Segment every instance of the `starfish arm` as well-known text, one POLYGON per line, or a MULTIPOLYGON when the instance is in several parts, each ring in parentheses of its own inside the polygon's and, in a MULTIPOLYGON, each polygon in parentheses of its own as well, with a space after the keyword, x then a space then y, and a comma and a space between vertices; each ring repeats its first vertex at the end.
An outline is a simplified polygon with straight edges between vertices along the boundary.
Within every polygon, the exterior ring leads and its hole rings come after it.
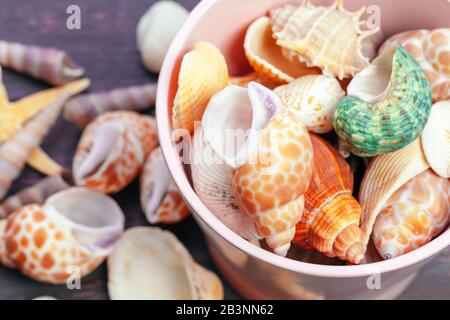
POLYGON ((35 148, 31 153, 27 161, 29 165, 38 171, 48 176, 57 176, 61 174, 64 170, 62 166, 61 166, 44 152, 41 148, 35 148))

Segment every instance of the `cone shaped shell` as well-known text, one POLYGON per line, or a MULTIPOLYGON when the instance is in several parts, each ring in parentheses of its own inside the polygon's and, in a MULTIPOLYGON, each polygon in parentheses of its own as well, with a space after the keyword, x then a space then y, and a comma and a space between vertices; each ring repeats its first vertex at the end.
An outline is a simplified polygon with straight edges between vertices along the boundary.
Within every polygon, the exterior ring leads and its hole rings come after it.
POLYGON ((404 148, 395 152, 379 156, 372 161, 364 176, 361 185, 359 196, 359 201, 362 210, 361 225, 364 235, 364 242, 367 244, 371 235, 375 221, 386 202, 395 192, 411 179, 428 169, 429 165, 426 160, 421 146, 419 140, 417 140, 404 148))
POLYGON ((172 233, 157 228, 141 227, 136 227, 127 230, 116 246, 108 261, 108 287, 109 295, 112 300, 126 300, 130 299, 143 300, 188 300, 223 299, 223 288, 219 279, 216 275, 197 264, 183 245, 172 233))
POLYGON ((342 139, 348 144, 351 152, 360 156, 373 156, 398 150, 413 142, 421 133, 428 119, 431 107, 431 94, 429 85, 419 65, 402 46, 388 50, 376 59, 374 63, 354 77, 348 88, 348 96, 343 98, 337 105, 333 119, 333 124, 338 135, 342 139))
POLYGON ((421 139, 423 149, 428 162, 433 170, 439 175, 444 178, 450 178, 450 100, 446 100, 437 103, 433 105, 429 119, 422 134, 421 139))
POLYGON ((195 45, 194 49, 186 54, 183 58, 180 71, 178 78, 178 87, 174 102, 172 117, 172 124, 174 129, 185 129, 192 133, 194 129, 194 122, 201 120, 204 111, 211 97, 227 86, 229 81, 228 68, 225 59, 222 54, 216 47, 209 43, 205 42, 200 42, 195 45))
POLYGON ((75 154, 73 166, 73 173, 76 184, 106 193, 115 193, 121 190, 129 184, 141 171, 145 158, 157 144, 156 125, 155 121, 152 117, 144 116, 128 111, 117 111, 104 114, 88 125, 83 133, 75 154))
POLYGON ((124 226, 124 215, 116 203, 108 197, 85 189, 77 188, 72 188, 56 194, 49 198, 43 206, 37 205, 28 205, 16 211, 6 219, 6 225, 2 239, 5 243, 6 254, 12 265, 31 278, 38 281, 57 284, 66 282, 73 272, 77 272, 81 276, 88 274, 98 266, 112 250, 114 244, 120 236, 124 226))
POLYGON ((96 93, 78 96, 68 101, 64 109, 64 118, 68 121, 72 122, 82 129, 97 117, 97 116, 106 112, 122 110, 129 111, 142 111, 154 105, 156 94, 156 84, 147 84, 149 85, 134 86, 126 88, 120 88, 107 92, 96 93))
POLYGON ((321 69, 315 68, 308 68, 304 63, 298 62, 293 62, 285 58, 282 53, 281 48, 276 43, 272 36, 270 20, 268 17, 261 17, 252 23, 247 31, 244 43, 244 48, 248 61, 253 68, 263 79, 276 84, 284 84, 292 81, 302 76, 309 74, 319 74, 321 69))
POLYGON ((286 85, 278 87, 274 91, 281 99, 285 106, 292 109, 293 112, 302 124, 304 124, 308 131, 319 133, 327 133, 333 129, 332 123, 332 119, 335 108, 340 99, 346 94, 341 88, 339 82, 334 78, 321 75, 308 75, 300 78, 286 85))

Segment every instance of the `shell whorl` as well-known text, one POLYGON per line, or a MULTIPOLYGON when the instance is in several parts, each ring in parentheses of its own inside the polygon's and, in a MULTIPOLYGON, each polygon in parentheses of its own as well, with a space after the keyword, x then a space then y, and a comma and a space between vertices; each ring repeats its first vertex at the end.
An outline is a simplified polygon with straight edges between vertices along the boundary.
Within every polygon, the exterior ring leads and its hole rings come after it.
POLYGON ((337 133, 349 146, 351 152, 360 156, 373 156, 398 150, 413 142, 421 133, 428 119, 431 108, 431 96, 430 87, 421 68, 408 52, 401 45, 394 50, 386 53, 375 60, 374 64, 367 69, 368 76, 362 72, 353 79, 349 87, 349 96, 344 97, 337 105, 333 119, 333 124, 337 133), (377 70, 373 75, 373 70, 382 66, 392 56, 392 69, 389 80, 389 84, 383 88, 384 92, 377 92, 374 96, 373 92, 363 92, 370 90, 369 87, 375 85, 369 80, 378 80, 373 78, 378 76, 377 70), (363 99, 372 101, 366 103, 363 99))

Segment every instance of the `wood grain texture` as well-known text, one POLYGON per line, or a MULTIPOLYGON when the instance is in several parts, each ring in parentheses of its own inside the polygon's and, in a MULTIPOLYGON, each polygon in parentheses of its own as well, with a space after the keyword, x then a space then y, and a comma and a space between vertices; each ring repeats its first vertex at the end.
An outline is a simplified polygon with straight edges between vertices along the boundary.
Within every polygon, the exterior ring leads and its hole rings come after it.
MULTIPOLYGON (((135 47, 135 28, 139 18, 154 1, 146 0, 23 0, 0 0, 0 39, 60 48, 68 51, 72 58, 86 69, 88 77, 92 79, 91 92, 157 81, 157 75, 147 72, 140 62, 140 57, 135 47), (71 4, 80 5, 82 18, 82 30, 66 30, 66 8, 71 4)), ((26 278, 17 271, 0 267, 0 299, 29 299, 43 295, 51 295, 59 299, 107 299, 106 276, 106 268, 104 264, 93 273, 82 279, 82 290, 70 290, 64 286, 45 285, 26 278)), ((450 299, 450 248, 423 269, 416 280, 400 298, 450 299)), ((43 147, 51 156, 66 167, 70 169, 73 153, 81 131, 61 119, 45 141, 43 147)), ((209 269, 218 272, 210 259, 200 230, 192 218, 174 226, 164 227, 174 232, 190 251, 196 260, 209 269)), ((135 183, 115 197, 123 209, 127 217, 127 226, 147 225, 138 200, 138 184, 135 183)), ((45 83, 34 80, 26 76, 5 70, 4 79, 11 99, 13 100, 48 87, 45 83)), ((36 182, 42 176, 27 168, 11 190, 12 193, 36 182)), ((225 294, 227 299, 240 299, 232 288, 225 284, 225 294)), ((178 1, 190 10, 198 0, 183 0, 178 1)))

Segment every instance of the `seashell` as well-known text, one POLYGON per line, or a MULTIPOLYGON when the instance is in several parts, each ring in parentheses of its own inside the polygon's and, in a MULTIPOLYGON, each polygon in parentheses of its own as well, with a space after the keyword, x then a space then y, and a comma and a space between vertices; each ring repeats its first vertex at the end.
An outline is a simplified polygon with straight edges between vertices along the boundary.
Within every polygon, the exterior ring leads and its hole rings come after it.
POLYGON ((311 5, 308 0, 305 5, 295 8, 290 5, 284 6, 274 9, 270 12, 273 34, 277 44, 283 48, 284 55, 292 61, 300 61, 310 67, 319 67, 326 76, 337 77, 341 80, 349 76, 353 76, 369 64, 369 60, 375 56, 376 39, 380 33, 380 28, 365 31, 360 28, 365 22, 359 20, 365 11, 365 6, 356 12, 350 12, 344 9, 343 0, 338 0, 329 7, 318 7, 311 5))
POLYGON ((332 117, 336 106, 340 99, 345 96, 345 92, 341 88, 339 82, 334 78, 321 75, 308 75, 300 78, 286 85, 278 87, 274 91, 288 108, 292 108, 293 112, 302 124, 310 131, 318 133, 327 133, 333 129, 332 122, 332 117))
POLYGON ((117 244, 114 250, 108 259, 108 290, 111 300, 167 300, 223 300, 223 288, 220 280, 215 274, 196 263, 185 247, 171 232, 149 227, 135 227, 127 230, 117 244))
POLYGON ((341 259, 357 264, 364 258, 365 246, 362 239, 363 235, 359 225, 361 214, 361 209, 357 201, 352 197, 353 187, 353 176, 349 165, 329 143, 315 134, 310 134, 314 155, 314 167, 311 182, 305 194, 305 207, 303 217, 296 227, 296 233, 293 243, 305 249, 313 248, 330 257, 336 256, 341 259))
POLYGON ((360 187, 359 200, 362 212, 360 224, 364 234, 364 243, 367 244, 371 235, 375 221, 386 203, 396 191, 411 179, 428 169, 429 165, 426 160, 420 143, 418 139, 406 147, 391 153, 378 156, 370 163, 369 167, 366 171, 360 187))
POLYGON ((0 256, 7 256, 12 265, 24 274, 35 280, 54 284, 63 283, 75 272, 81 276, 87 275, 103 262, 111 252, 115 243, 120 236, 124 228, 124 216, 118 205, 110 197, 82 188, 71 188, 56 194, 49 198, 44 205, 28 205, 16 211, 7 218, 4 232, 0 238, 6 243, 3 247, 6 251, 0 252, 0 256))
POLYGON ((137 47, 141 54, 142 61, 148 70, 152 72, 159 73, 170 45, 176 34, 187 18, 189 13, 185 8, 178 3, 173 1, 159 1, 151 6, 143 16, 141 17, 137 26, 137 47))
POLYGON ((68 101, 64 109, 64 118, 82 128, 84 128, 99 115, 106 112, 122 110, 129 111, 142 111, 154 105, 156 96, 157 84, 146 84, 148 85, 133 86, 126 88, 120 88, 112 90, 108 92, 104 92, 82 95, 80 95, 68 101))
POLYGON ((43 80, 53 85, 60 85, 68 83, 80 77, 84 74, 84 70, 72 61, 66 52, 53 48, 44 48, 36 46, 28 45, 12 42, 0 41, 0 65, 13 69, 16 71, 25 73, 30 75, 37 79, 43 80))
POLYGON ((242 76, 230 77, 229 82, 230 87, 231 85, 243 87, 247 87, 250 82, 256 82, 270 89, 274 89, 277 85, 261 76, 261 75, 254 71, 249 73, 242 76))
POLYGON ((398 150, 413 142, 421 133, 428 119, 431 107, 431 94, 428 82, 419 66, 404 47, 400 46, 386 51, 380 56, 376 58, 372 64, 354 77, 348 88, 348 96, 343 98, 337 105, 333 119, 333 124, 339 137, 347 143, 351 152, 359 156, 373 156, 398 150))
POLYGON ((309 68, 303 63, 290 61, 283 56, 280 47, 278 47, 272 36, 270 21, 269 17, 261 17, 253 22, 248 29, 245 37, 244 48, 246 56, 250 64, 259 75, 267 81, 276 84, 284 84, 292 81, 295 79, 308 74, 320 74, 319 68, 309 68))
POLYGON ((157 144, 156 124, 154 118, 129 111, 116 111, 106 113, 100 116, 93 122, 87 126, 81 138, 75 154, 73 165, 73 172, 75 183, 80 186, 84 186, 105 193, 114 193, 118 192, 128 185, 141 171, 146 157, 157 144))
POLYGON ((12 138, 0 145, 0 200, 4 197, 14 181, 21 173, 32 151, 39 146, 54 124, 58 117, 64 102, 68 96, 64 95, 50 106, 45 109, 27 123, 22 130, 15 134, 12 138))
POLYGON ((141 205, 145 213, 148 222, 152 224, 163 223, 175 223, 181 221, 189 215, 189 210, 180 194, 178 189, 169 172, 162 154, 160 148, 156 148, 151 153, 146 160, 141 178, 140 187, 140 195, 141 205))
POLYGON ((2 69, 0 65, 0 108, 1 108, 9 104, 9 100, 7 91, 5 86, 3 82, 2 69))
POLYGON ((430 116, 421 137, 422 146, 426 157, 432 169, 440 176, 444 178, 450 178, 450 100, 446 100, 437 103, 433 105, 430 116))
POLYGON ((450 219, 450 180, 437 176, 430 168, 410 180, 395 192, 384 205, 375 222, 372 235, 372 238, 379 253, 384 259, 390 259, 404 254, 422 246, 439 234, 446 228, 450 219))
POLYGON ((0 219, 3 219, 14 211, 29 204, 43 204, 47 198, 54 194, 70 187, 61 177, 55 177, 44 178, 39 182, 34 185, 27 188, 23 189, 14 195, 8 198, 2 203, 0 205, 0 219))
POLYGON ((212 44, 205 42, 198 42, 195 46, 193 50, 184 55, 181 65, 178 81, 178 87, 174 102, 172 118, 173 129, 187 129, 191 134, 194 130, 194 122, 201 120, 204 111, 211 97, 227 86, 229 81, 228 68, 224 57, 220 51, 212 44))
POLYGON ((427 30, 423 29, 410 31, 397 34, 385 41, 379 51, 381 54, 390 48, 400 44, 408 50, 419 64, 424 72, 431 86, 433 101, 436 102, 441 100, 450 99, 450 28, 437 28, 439 29, 427 30))

